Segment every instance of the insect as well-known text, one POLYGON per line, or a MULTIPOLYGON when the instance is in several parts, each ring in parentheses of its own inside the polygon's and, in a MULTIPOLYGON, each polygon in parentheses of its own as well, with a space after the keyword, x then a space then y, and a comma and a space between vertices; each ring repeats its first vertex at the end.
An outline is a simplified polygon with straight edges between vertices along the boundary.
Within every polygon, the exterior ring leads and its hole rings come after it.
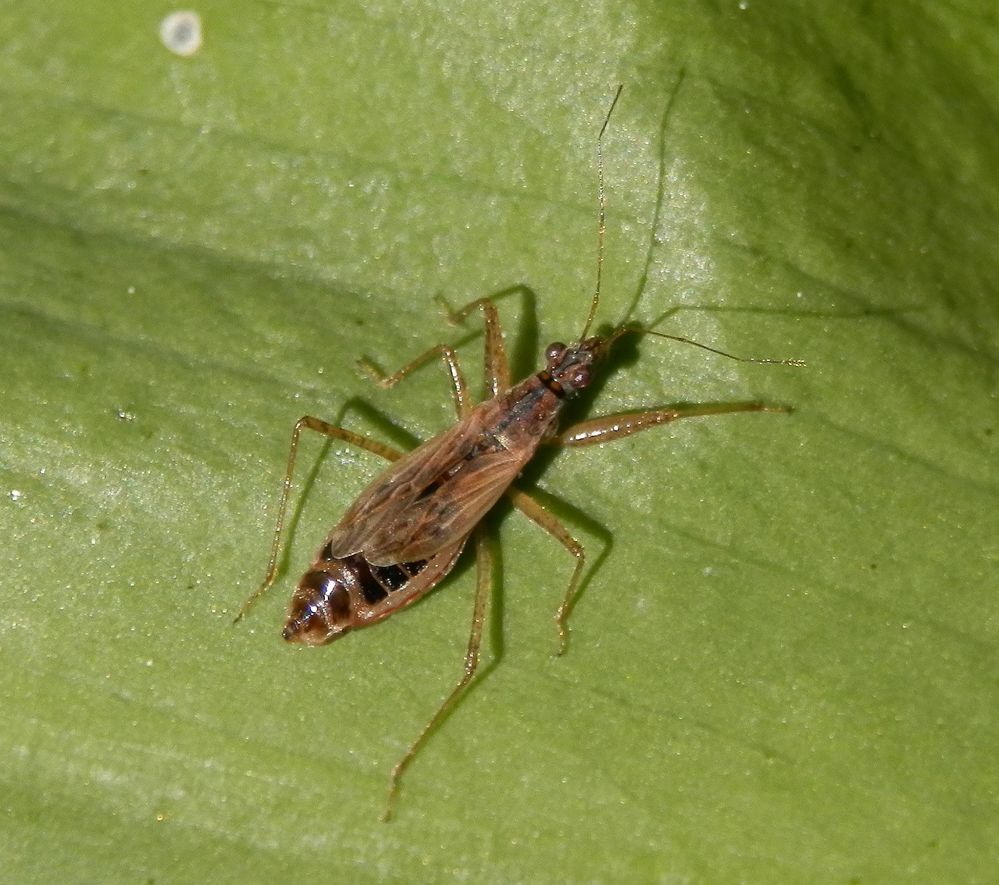
POLYGON ((587 420, 559 431, 557 422, 565 402, 589 386, 596 370, 616 340, 628 334, 654 335, 688 343, 741 361, 801 365, 799 360, 745 359, 675 336, 624 325, 606 336, 589 335, 599 304, 606 208, 601 142, 622 89, 619 85, 597 139, 599 221, 596 284, 582 332, 575 344, 551 343, 545 350, 545 368, 512 386, 498 313, 491 299, 478 299, 449 314, 455 324, 481 310, 485 334, 485 374, 491 397, 473 406, 456 352, 448 345, 436 345, 390 376, 381 374, 371 363, 362 362, 383 388, 392 387, 424 363, 440 357, 448 372, 459 419, 454 426, 407 453, 308 415, 294 426, 268 566, 263 582, 242 608, 237 621, 275 579, 300 435, 308 429, 383 457, 392 464, 369 484, 326 538, 309 569, 299 581, 291 601, 282 637, 291 642, 318 645, 333 641, 353 629, 375 624, 421 598, 450 572, 470 537, 474 537, 478 573, 471 628, 461 676, 392 770, 384 819, 391 817, 403 775, 426 740, 452 708, 476 673, 492 567, 490 549, 480 520, 503 497, 554 538, 576 561, 556 616, 560 654, 566 649, 568 616, 585 566, 585 549, 556 518, 513 482, 541 445, 582 446, 614 440, 682 418, 745 412, 787 412, 787 408, 752 402, 658 408, 587 420))

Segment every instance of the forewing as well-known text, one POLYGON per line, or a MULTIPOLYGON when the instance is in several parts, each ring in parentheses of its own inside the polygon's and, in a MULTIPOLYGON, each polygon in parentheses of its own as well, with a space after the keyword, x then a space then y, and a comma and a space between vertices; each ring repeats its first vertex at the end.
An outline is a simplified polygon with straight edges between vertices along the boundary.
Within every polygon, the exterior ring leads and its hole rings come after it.
POLYGON ((433 482, 453 459, 455 451, 462 450, 463 424, 460 423, 401 457, 371 482, 347 511, 330 536, 333 555, 339 558, 365 551, 371 538, 383 526, 394 519, 397 513, 413 503, 425 488, 433 482))
POLYGON ((330 535, 333 555, 342 558, 362 551, 368 560, 378 565, 428 557, 467 533, 503 492, 532 453, 528 451, 511 454, 486 430, 496 424, 496 401, 487 401, 456 425, 399 459, 365 489, 330 535))
POLYGON ((431 556, 443 547, 468 534, 503 494, 520 470, 526 459, 501 448, 493 451, 477 453, 440 477, 428 492, 395 513, 392 519, 380 525, 365 543, 364 552, 369 561, 380 564, 419 560, 431 556))

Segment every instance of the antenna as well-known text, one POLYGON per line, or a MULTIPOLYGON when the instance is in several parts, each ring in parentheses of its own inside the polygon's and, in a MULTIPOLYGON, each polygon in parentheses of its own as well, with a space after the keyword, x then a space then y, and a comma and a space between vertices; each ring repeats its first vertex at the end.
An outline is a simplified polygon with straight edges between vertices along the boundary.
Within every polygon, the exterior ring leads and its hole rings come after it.
POLYGON ((739 356, 730 353, 701 343, 688 338, 649 330, 642 330, 643 334, 649 334, 683 343, 688 344, 731 359, 742 362, 761 364, 782 365, 794 367, 806 367, 807 363, 801 359, 789 358, 785 359, 773 358, 759 358, 739 356))
POLYGON ((603 124, 598 135, 597 142, 598 200, 599 204, 598 223, 598 241, 596 279, 595 291, 587 318, 580 336, 581 342, 585 339, 588 331, 595 317, 599 301, 604 247, 606 203, 603 169, 602 140, 617 102, 623 89, 623 84, 619 84, 603 124))
POLYGON ((807 366, 806 360, 799 359, 759 358, 740 356, 704 344, 686 337, 669 334, 634 326, 623 326, 614 332, 608 339, 606 343, 607 347, 620 337, 627 334, 650 335, 686 344, 741 362, 761 364, 782 365, 801 368, 807 366))

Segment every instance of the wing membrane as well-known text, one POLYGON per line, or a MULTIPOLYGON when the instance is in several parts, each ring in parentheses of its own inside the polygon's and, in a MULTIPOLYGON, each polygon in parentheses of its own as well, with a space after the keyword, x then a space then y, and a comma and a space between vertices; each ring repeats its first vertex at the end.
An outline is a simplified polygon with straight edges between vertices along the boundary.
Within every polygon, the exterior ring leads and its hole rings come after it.
POLYGON ((484 412, 476 411, 466 419, 398 460, 362 493, 331 534, 332 552, 337 558, 363 552, 368 561, 380 565, 428 558, 466 535, 501 496, 533 452, 512 453, 482 429, 488 418, 484 412))

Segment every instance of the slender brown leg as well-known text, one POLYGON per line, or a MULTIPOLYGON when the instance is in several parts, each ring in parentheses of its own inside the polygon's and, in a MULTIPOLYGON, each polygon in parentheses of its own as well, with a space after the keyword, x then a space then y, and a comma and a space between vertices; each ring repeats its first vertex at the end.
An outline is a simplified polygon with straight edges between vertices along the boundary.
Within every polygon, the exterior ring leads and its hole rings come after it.
MULTIPOLYGON (((611 441, 682 418, 746 412, 790 412, 788 408, 753 402, 697 405, 641 411, 592 419, 572 425, 552 438, 549 444, 565 446, 580 446, 611 441)), ((567 646, 568 634, 567 622, 584 568, 585 550, 560 522, 531 497, 521 490, 511 487, 507 493, 514 506, 563 545, 576 559, 576 564, 563 600, 555 615, 560 641, 558 654, 563 654, 567 646)))
POLYGON ((568 531, 561 522, 532 497, 523 491, 511 486, 506 494, 516 508, 553 537, 575 558, 576 563, 561 605, 556 611, 555 618, 559 633, 559 646, 557 654, 562 655, 566 650, 568 638, 567 620, 585 565, 585 549, 568 531))
POLYGON ((463 417, 471 411, 472 405, 467 390, 467 385, 454 349, 448 345, 436 345, 420 355, 393 374, 387 375, 368 359, 359 360, 358 365, 369 374, 378 385, 385 389, 390 389, 415 370, 437 356, 442 359, 449 376, 455 405, 459 417, 463 417))
POLYGON ((477 299, 456 310, 452 310, 448 303, 439 295, 437 300, 444 308, 451 323, 458 324, 477 308, 482 310, 486 339, 484 353, 486 383, 492 397, 510 387, 510 373, 502 328, 496 307, 492 300, 488 298, 477 299))
POLYGON ((632 412, 590 419, 570 426, 550 439, 548 444, 562 446, 581 446, 611 441, 676 420, 690 417, 720 415, 743 412, 765 412, 790 413, 790 408, 755 402, 743 403, 725 403, 694 405, 632 412))
MULTIPOLYGON (((476 309, 482 309, 486 339, 484 357, 486 381, 492 396, 510 386, 510 377, 501 324, 495 306, 491 300, 484 298, 473 301, 456 310, 452 310, 442 296, 436 298, 445 311, 450 322, 458 324, 476 309)), ((438 355, 443 361, 451 382, 455 405, 459 418, 464 417, 473 409, 467 386, 456 352, 451 346, 440 344, 431 348, 391 375, 386 375, 368 359, 359 360, 359 364, 382 388, 390 388, 424 364, 438 355)))
MULTIPOLYGON (((481 640, 492 575, 492 556, 486 531, 480 528, 475 531, 477 582, 470 633, 461 677, 413 742, 392 770, 383 822, 391 819, 403 776, 417 754, 434 731, 449 714, 473 678, 479 663, 481 640)), ((440 297, 450 321, 458 323, 476 308, 482 309, 485 327, 485 375, 492 394, 509 386, 509 371, 500 321, 494 305, 489 299, 477 299, 454 312, 440 297)), ((413 370, 438 354, 443 359, 451 377, 456 407, 460 418, 468 414, 472 407, 455 351, 447 345, 437 345, 391 376, 385 376, 366 360, 364 366, 382 387, 391 387, 413 370)))
POLYGON ((386 807, 382 817, 383 822, 391 819, 403 776, 413 759, 432 733, 448 715, 473 678, 478 665, 482 633, 492 576, 492 555, 487 534, 480 528, 475 531, 475 541, 477 572, 477 582, 470 634, 464 660, 462 675, 432 717, 393 768, 391 775, 386 807))
POLYGON ((331 438, 340 440, 392 461, 397 460, 403 453, 392 447, 369 439, 340 427, 311 416, 304 416, 296 422, 293 430, 286 471, 283 482, 279 506, 279 513, 274 532, 270 556, 265 576, 259 587, 244 603, 235 619, 234 623, 242 619, 252 605, 271 585, 275 578, 281 545, 281 539, 287 512, 287 506, 297 454, 300 436, 303 429, 313 430, 331 438))

